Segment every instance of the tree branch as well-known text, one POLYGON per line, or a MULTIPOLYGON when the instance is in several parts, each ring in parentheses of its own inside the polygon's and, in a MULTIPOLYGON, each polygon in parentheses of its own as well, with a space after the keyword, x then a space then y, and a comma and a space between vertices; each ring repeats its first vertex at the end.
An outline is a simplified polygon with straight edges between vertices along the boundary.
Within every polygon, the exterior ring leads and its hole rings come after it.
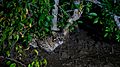
POLYGON ((55 31, 59 31, 59 28, 57 26, 57 20, 58 10, 59 0, 54 0, 55 3, 54 6, 55 9, 52 10, 53 19, 52 20, 53 27, 52 25, 51 30, 55 31))

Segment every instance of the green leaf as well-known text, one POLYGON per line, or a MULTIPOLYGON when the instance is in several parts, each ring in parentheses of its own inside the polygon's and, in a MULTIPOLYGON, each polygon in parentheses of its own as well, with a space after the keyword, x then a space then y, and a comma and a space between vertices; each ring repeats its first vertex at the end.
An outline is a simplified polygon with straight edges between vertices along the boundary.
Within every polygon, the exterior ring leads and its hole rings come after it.
POLYGON ((49 21, 53 18, 51 16, 47 16, 47 20, 49 21))
POLYGON ((36 60, 35 67, 40 67, 38 60, 37 62, 36 60))
POLYGON ((17 45, 15 48, 17 52, 18 48, 19 49, 17 45))
POLYGON ((94 18, 92 16, 88 16, 89 20, 90 19, 94 18))
POLYGON ((97 16, 97 14, 95 13, 89 13, 90 16, 97 16))
POLYGON ((30 63, 28 66, 29 67, 33 67, 30 63))
POLYGON ((16 67, 16 63, 13 63, 9 66, 12 67, 16 67))
POLYGON ((16 35, 17 40, 18 42, 19 36, 19 35, 16 35))
POLYGON ((9 65, 11 64, 11 61, 7 61, 6 64, 9 65))
POLYGON ((90 8, 86 7, 88 8, 86 8, 87 12, 90 12, 90 8))
POLYGON ((104 31, 108 32, 110 30, 107 29, 104 31))
POLYGON ((32 36, 29 34, 28 36, 28 40, 31 41, 32 40, 32 36))
POLYGON ((33 67, 34 63, 35 64, 34 60, 31 65, 33 67))
POLYGON ((41 60, 39 63, 41 67, 42 63, 43 64, 41 60))
POLYGON ((83 23, 83 21, 78 21, 78 23, 83 23))
POLYGON ((96 18, 93 23, 98 23, 99 18, 96 18))
POLYGON ((30 20, 30 23, 32 23, 34 19, 32 17, 30 20))
POLYGON ((48 25, 49 22, 45 22, 45 26, 48 27, 49 27, 49 23, 48 25))
POLYGON ((120 37, 119 35, 116 35, 117 39, 116 37, 117 41, 120 37))
POLYGON ((49 29, 47 28, 44 29, 46 30, 44 31, 49 32, 49 29))
POLYGON ((44 66, 45 65, 47 65, 47 60, 45 58, 43 61, 44 66))
POLYGON ((11 17, 14 15, 11 13, 10 16, 11 17))
POLYGON ((110 31, 110 28, 108 27, 106 27, 105 31, 108 32, 110 31))
POLYGON ((33 5, 34 4, 36 0, 32 0, 33 5))
POLYGON ((7 56, 9 57, 10 55, 10 51, 6 51, 7 56))
POLYGON ((35 49, 34 50, 37 55, 38 55, 39 52, 35 49))
POLYGON ((107 37, 108 35, 108 33, 105 33, 104 37, 107 37))

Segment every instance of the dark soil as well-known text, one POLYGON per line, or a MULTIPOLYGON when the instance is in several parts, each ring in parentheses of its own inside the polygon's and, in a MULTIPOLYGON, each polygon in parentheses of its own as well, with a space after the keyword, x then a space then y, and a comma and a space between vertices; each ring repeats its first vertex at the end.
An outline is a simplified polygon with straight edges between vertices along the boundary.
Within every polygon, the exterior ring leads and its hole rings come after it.
POLYGON ((39 51, 39 55, 37 56, 33 49, 25 50, 24 49, 22 53, 21 54, 23 55, 16 54, 18 53, 14 51, 14 52, 11 56, 11 58, 13 58, 17 60, 26 65, 27 65, 33 61, 34 59, 35 61, 36 55, 39 59, 46 58, 48 63, 47 66, 48 67, 120 67, 120 45, 118 44, 114 44, 111 42, 107 43, 105 42, 95 34, 87 31, 87 32, 84 30, 82 29, 78 32, 73 32, 71 33, 65 38, 66 40, 64 44, 58 47, 54 50, 54 52, 49 53, 39 48, 37 50, 39 51))
POLYGON ((43 57, 47 59, 48 60, 48 64, 47 67, 120 67, 120 45, 118 44, 107 43, 101 40, 97 39, 95 41, 95 38, 91 36, 96 35, 94 34, 88 35, 89 33, 83 30, 79 30, 81 31, 76 33, 75 32, 70 34, 66 39, 66 42, 62 45, 55 49, 54 52, 47 54, 49 53, 43 54, 43 57))

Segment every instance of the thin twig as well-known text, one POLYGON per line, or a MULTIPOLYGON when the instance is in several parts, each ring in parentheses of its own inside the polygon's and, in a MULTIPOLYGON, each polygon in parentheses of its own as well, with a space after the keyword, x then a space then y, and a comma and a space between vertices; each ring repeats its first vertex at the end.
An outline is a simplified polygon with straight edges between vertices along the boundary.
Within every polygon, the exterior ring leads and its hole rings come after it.
POLYGON ((26 67, 26 65, 12 58, 4 58, 7 60, 14 61, 14 62, 19 64, 23 67, 26 67))
POLYGON ((3 62, 3 60, 9 60, 19 64, 23 67, 26 67, 26 65, 14 59, 2 56, 0 56, 0 62, 3 62))

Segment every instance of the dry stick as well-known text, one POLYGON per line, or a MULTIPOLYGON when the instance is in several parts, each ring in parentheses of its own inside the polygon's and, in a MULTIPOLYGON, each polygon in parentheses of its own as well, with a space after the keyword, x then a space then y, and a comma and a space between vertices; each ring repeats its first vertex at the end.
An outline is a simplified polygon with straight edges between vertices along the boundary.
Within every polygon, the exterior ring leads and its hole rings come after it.
POLYGON ((87 0, 85 1, 89 1, 100 6, 102 6, 100 4, 102 3, 96 0, 87 0))
POLYGON ((120 16, 114 15, 114 19, 119 29, 120 29, 120 19, 119 21, 120 17, 120 16))
MULTIPOLYGON (((68 19, 68 23, 69 22, 63 30, 63 34, 66 35, 67 35, 68 31, 69 33, 69 28, 73 23, 73 22, 77 20, 82 16, 80 15, 84 12, 81 10, 81 11, 78 9, 74 9, 74 12, 72 17, 68 19)), ((80 4, 80 0, 75 0, 74 3, 76 5, 80 4)))
POLYGON ((14 61, 14 62, 19 64, 23 67, 26 67, 26 65, 14 59, 10 58, 4 58, 7 60, 14 61))
POLYGON ((52 25, 51 30, 55 31, 59 31, 59 28, 57 26, 57 20, 58 10, 59 0, 54 0, 55 3, 54 6, 55 9, 52 10, 52 14, 54 18, 53 17, 52 21, 53 27, 52 25))
POLYGON ((0 62, 4 62, 2 61, 7 60, 14 61, 14 62, 19 64, 23 67, 26 67, 26 65, 14 59, 6 57, 6 59, 4 56, 0 56, 0 62))

